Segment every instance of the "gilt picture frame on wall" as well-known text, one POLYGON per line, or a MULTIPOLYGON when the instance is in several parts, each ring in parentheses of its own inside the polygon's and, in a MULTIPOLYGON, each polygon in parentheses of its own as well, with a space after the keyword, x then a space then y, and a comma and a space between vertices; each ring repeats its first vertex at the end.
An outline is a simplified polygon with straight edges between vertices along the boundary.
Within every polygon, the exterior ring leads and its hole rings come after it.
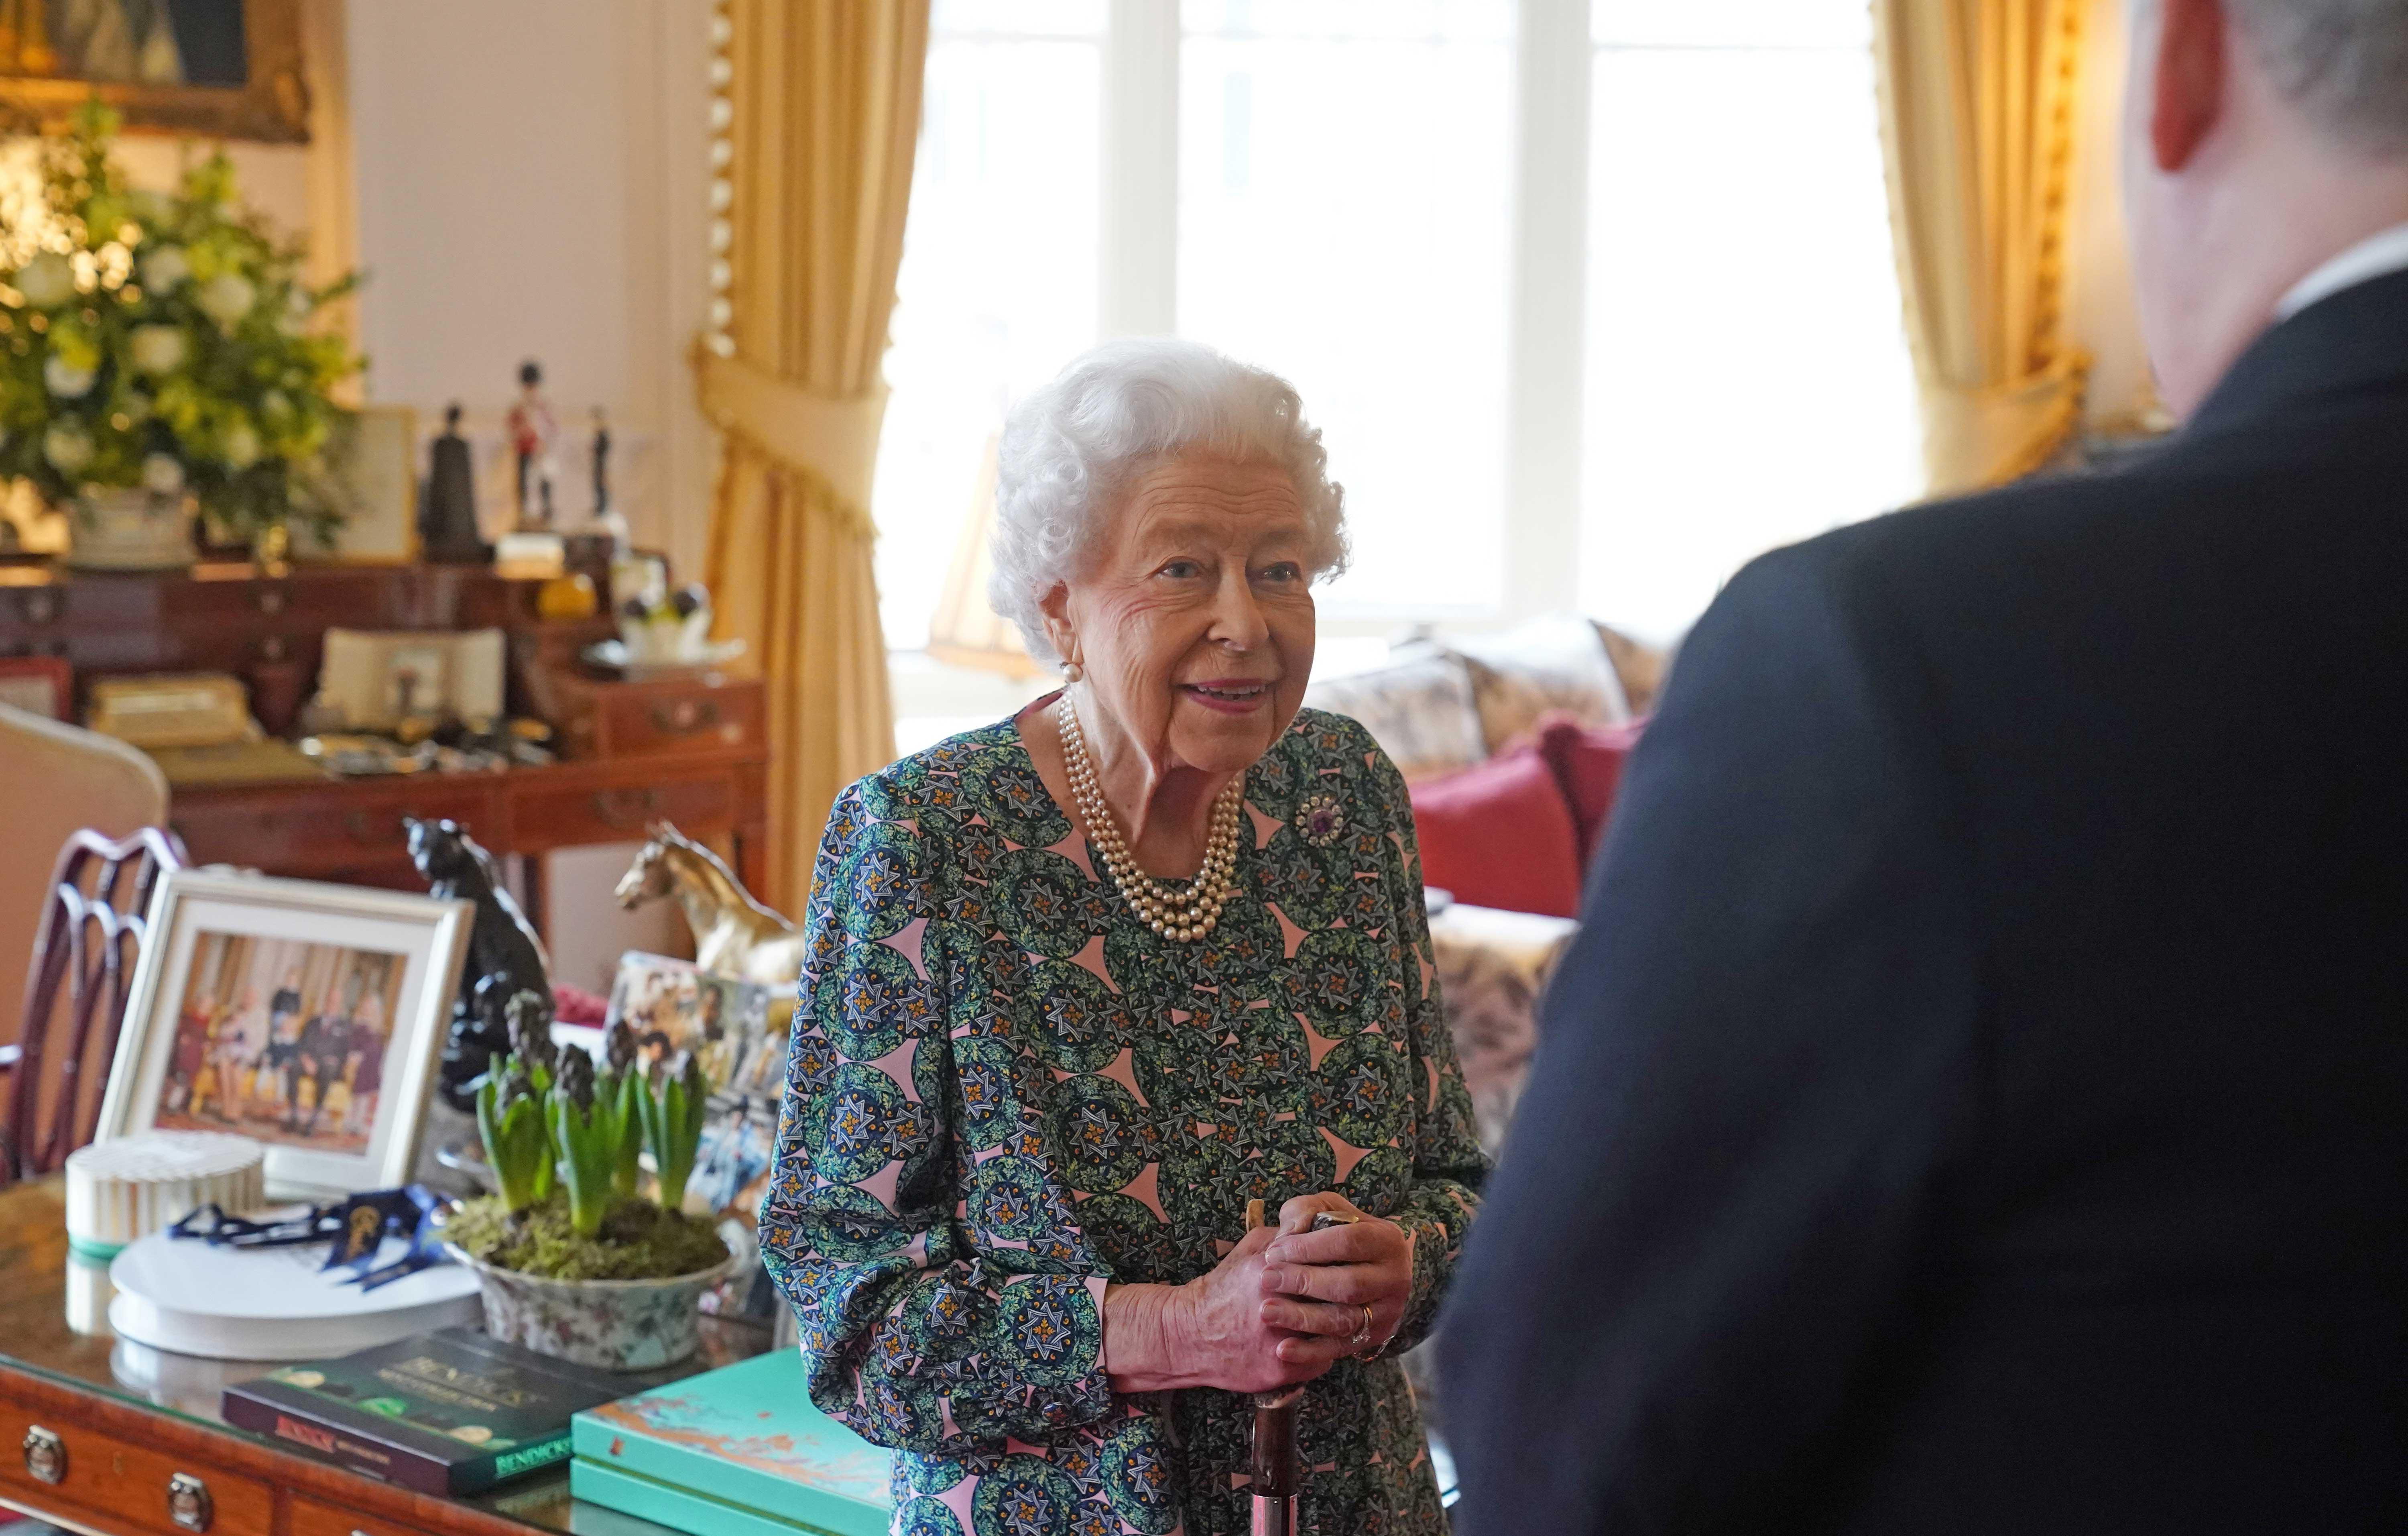
POLYGON ((157 889, 98 1126, 101 1140, 156 1130, 208 1130, 247 1135, 266 1146, 265 1175, 273 1191, 315 1197, 406 1184, 413 1172, 437 1055, 449 1023, 475 911, 469 901, 202 869, 171 871, 157 889))
POLYGON ((0 110, 26 126, 61 127, 83 102, 96 97, 121 113, 127 131, 290 143, 308 141, 308 104, 302 45, 301 0, 0 0, 0 110))

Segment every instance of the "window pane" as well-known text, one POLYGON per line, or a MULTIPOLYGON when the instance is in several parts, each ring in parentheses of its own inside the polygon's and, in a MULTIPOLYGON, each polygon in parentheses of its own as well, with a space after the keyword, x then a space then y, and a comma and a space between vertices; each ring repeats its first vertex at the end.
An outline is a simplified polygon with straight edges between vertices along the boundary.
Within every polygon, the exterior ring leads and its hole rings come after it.
MULTIPOLYGON (((1100 48, 1092 43, 958 37, 939 33, 931 37, 921 135, 886 373, 892 391, 881 443, 874 504, 882 534, 878 561, 882 619, 891 648, 923 646, 953 549, 965 525, 985 444, 1013 397, 1050 378, 1095 339, 1098 243, 1100 48)), ((1067 8, 1049 5, 1012 5, 1013 16, 1067 8)), ((958 9, 1005 10, 996 3, 958 9)))
POLYGON ((1512 7, 1510 0, 1349 3, 1344 0, 1191 3, 1182 63, 1179 330, 1289 377, 1325 433, 1334 475, 1347 485, 1355 569, 1326 597, 1336 609, 1493 607, 1501 597, 1508 262, 1512 174, 1512 7))
POLYGON ((1802 47, 1870 48, 1872 35, 1870 6, 1864 0, 1594 0, 1592 18, 1593 37, 1599 45, 1682 47, 1792 48, 1802 47))
POLYGON ((1053 35, 1101 36, 1106 26, 1106 0, 935 0, 931 22, 932 42, 942 41, 947 36, 976 33, 1004 34, 1021 36, 1053 35))
POLYGON ((1918 491, 1918 427, 1889 237, 1870 55, 1860 51, 1600 51, 1595 60, 1582 604, 1599 618, 1663 635, 1686 627, 1737 567, 1764 550, 1897 505, 1918 491))

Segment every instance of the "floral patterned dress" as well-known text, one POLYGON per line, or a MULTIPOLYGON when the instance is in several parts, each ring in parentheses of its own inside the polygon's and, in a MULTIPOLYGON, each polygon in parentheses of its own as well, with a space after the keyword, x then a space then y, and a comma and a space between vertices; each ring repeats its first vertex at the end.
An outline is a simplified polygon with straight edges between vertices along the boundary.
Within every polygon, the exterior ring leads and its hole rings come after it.
POLYGON ((1116 1396, 1100 1364, 1106 1283, 1184 1283, 1207 1272, 1242 1234, 1245 1205, 1332 1189, 1415 1236, 1412 1299, 1386 1358, 1341 1362, 1307 1390, 1300 1414, 1303 1529, 1341 1536, 1444 1531, 1418 1411, 1394 1356, 1426 1333, 1470 1220, 1485 1168, 1433 979, 1413 830, 1401 777, 1359 725, 1309 710, 1249 772, 1236 896, 1209 940, 1178 944, 1141 927, 1040 781, 1011 721, 960 735, 853 784, 837 801, 818 859, 776 1173, 763 1213, 763 1253, 797 1316, 813 1401, 875 1443, 896 1448, 895 1531, 916 1536, 1220 1535, 1247 1529, 1248 1400, 1214 1389, 1116 1396))

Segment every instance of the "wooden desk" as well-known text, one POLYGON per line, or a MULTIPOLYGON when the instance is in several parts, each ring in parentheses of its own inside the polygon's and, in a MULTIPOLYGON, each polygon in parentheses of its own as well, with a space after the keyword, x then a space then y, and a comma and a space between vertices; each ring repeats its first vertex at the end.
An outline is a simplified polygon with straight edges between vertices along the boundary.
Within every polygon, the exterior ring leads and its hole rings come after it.
MULTIPOLYGON (((670 1536, 661 1527, 571 1499, 565 1466, 466 1500, 436 1499, 306 1457, 280 1441, 229 1428, 217 1416, 221 1388, 271 1369, 265 1364, 211 1361, 165 1354, 98 1332, 78 1333, 66 1316, 68 1267, 59 1184, 45 1181, 0 1189, 0 1505, 98 1536, 193 1536, 167 1513, 167 1482, 180 1472, 204 1482, 215 1513, 203 1536, 530 1536, 537 1531, 597 1536, 670 1536), (35 1426, 59 1435, 67 1450, 65 1475, 55 1486, 32 1476, 21 1447, 35 1426)), ((710 1369, 767 1351, 767 1331, 705 1317, 703 1354, 676 1375, 710 1369)), ((630 1392, 662 1378, 631 1376, 630 1392)))
POLYGON ((767 754, 756 743, 733 750, 704 748, 647 757, 603 758, 498 772, 177 788, 171 796, 170 820, 197 863, 230 863, 273 874, 423 891, 407 854, 402 816, 450 817, 464 825, 495 856, 522 855, 524 903, 539 932, 546 927, 542 855, 561 848, 644 840, 648 822, 664 818, 696 839, 728 842, 738 877, 752 890, 765 888, 767 833, 767 754))
POLYGON ((254 712, 271 734, 283 734, 315 686, 325 630, 334 625, 380 630, 500 629, 510 653, 509 709, 554 725, 565 763, 496 774, 175 786, 169 817, 195 858, 289 876, 421 890, 406 854, 401 815, 452 817, 497 857, 520 856, 522 892, 539 931, 546 926, 542 855, 562 848, 641 840, 655 818, 727 849, 738 875, 755 892, 766 886, 767 791, 766 700, 758 681, 715 675, 636 684, 593 682, 574 671, 583 646, 616 631, 609 617, 552 622, 538 613, 536 582, 506 579, 482 567, 302 567, 273 575, 247 566, 210 566, 167 575, 98 575, 0 562, 0 655, 56 656, 74 667, 79 711, 94 680, 136 672, 223 671, 245 681, 254 712))

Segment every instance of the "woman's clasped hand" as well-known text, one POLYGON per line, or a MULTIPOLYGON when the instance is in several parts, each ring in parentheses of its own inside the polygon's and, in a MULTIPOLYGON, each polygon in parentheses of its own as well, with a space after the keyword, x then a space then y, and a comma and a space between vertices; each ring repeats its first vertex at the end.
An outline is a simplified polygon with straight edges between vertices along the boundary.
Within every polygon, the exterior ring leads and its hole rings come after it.
POLYGON ((1366 1216, 1341 1197, 1326 1193, 1292 1199, 1283 1207, 1280 1224, 1247 1233, 1212 1270, 1182 1285, 1114 1285, 1107 1289, 1106 1369, 1120 1391, 1151 1391, 1202 1385, 1240 1392, 1265 1392, 1317 1379, 1340 1358, 1373 1353, 1396 1331, 1411 1296, 1412 1239, 1398 1224, 1366 1216), (1349 1224, 1311 1231, 1313 1216, 1325 1213, 1354 1219, 1349 1224))
POLYGON ((1283 1206, 1277 1238, 1264 1250, 1259 1286, 1264 1298, 1258 1310, 1265 1322, 1292 1335, 1279 1346, 1282 1360, 1312 1365, 1315 1375, 1340 1357, 1375 1354, 1398 1328, 1411 1298, 1413 1241, 1397 1223, 1370 1217, 1333 1192, 1291 1199, 1283 1206), (1325 1213, 1347 1219, 1341 1224, 1312 1231, 1313 1217, 1325 1213))

